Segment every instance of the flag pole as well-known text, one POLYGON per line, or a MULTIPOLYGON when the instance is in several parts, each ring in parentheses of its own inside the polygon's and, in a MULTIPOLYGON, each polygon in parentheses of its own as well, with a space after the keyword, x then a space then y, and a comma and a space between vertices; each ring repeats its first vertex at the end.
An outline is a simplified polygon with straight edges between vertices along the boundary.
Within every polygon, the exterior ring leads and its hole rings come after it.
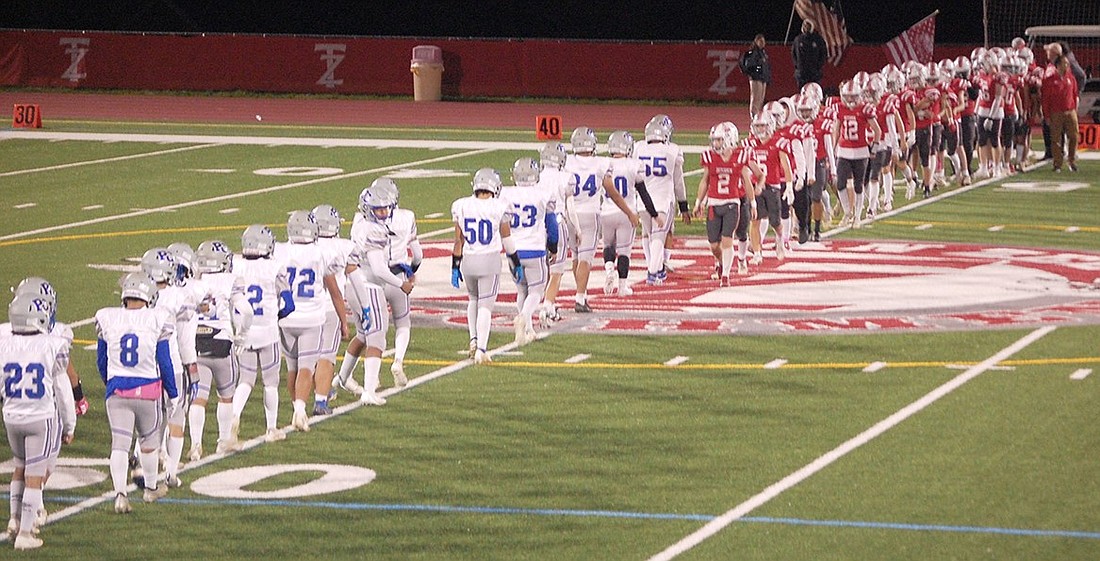
POLYGON ((785 37, 783 44, 786 45, 788 42, 792 24, 793 24, 793 19, 795 12, 795 5, 796 4, 792 3, 792 8, 785 37))

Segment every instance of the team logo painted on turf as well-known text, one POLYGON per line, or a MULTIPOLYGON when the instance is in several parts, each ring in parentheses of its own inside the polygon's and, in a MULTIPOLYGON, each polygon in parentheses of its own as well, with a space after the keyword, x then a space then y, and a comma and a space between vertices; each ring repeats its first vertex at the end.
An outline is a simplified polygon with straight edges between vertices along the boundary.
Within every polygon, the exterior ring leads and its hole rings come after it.
MULTIPOLYGON (((703 239, 681 241, 675 252, 669 282, 659 286, 645 286, 641 252, 632 257, 633 296, 622 298, 602 295, 602 273, 596 265, 589 288, 589 301, 596 313, 572 314, 572 279, 567 273, 557 304, 567 319, 552 329, 568 331, 676 333, 758 333, 835 331, 938 330, 1050 324, 1100 324, 1100 254, 1064 250, 890 241, 829 241, 793 251, 783 263, 766 247, 764 265, 750 268, 750 274, 734 278, 732 287, 721 288, 710 277, 714 261, 703 239)), ((451 326, 465 325, 465 292, 451 289, 442 282, 418 283, 413 297, 422 317, 451 326)), ((505 278, 496 307, 495 322, 503 328, 509 328, 514 307, 514 286, 505 278)), ((449 267, 449 250, 433 246, 419 278, 432 279, 449 267)))

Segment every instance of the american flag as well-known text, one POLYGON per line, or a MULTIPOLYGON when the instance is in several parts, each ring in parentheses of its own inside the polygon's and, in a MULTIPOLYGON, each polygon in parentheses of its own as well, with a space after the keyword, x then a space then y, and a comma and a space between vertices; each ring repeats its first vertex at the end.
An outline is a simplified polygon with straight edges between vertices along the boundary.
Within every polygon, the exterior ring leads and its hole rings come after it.
POLYGON ((935 30, 935 23, 937 11, 918 22, 907 30, 884 45, 886 51, 895 65, 900 65, 906 61, 913 60, 923 63, 931 62, 933 57, 935 30))
POLYGON ((794 7, 802 20, 812 19, 816 24, 815 28, 825 40, 829 52, 828 60, 835 66, 839 66, 845 50, 853 41, 846 31, 846 26, 841 6, 840 0, 834 0, 831 7, 826 6, 824 0, 795 0, 794 7))

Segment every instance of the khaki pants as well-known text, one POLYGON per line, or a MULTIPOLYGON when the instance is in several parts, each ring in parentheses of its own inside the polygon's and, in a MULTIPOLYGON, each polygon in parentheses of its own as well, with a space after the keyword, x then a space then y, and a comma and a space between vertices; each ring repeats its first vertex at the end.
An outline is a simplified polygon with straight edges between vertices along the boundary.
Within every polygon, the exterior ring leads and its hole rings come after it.
POLYGON ((762 111, 765 100, 766 83, 761 81, 750 80, 750 101, 749 108, 750 118, 753 118, 762 111))
POLYGON ((1078 120, 1076 111, 1066 111, 1053 114, 1049 116, 1051 140, 1051 149, 1053 160, 1053 168, 1057 170, 1062 168, 1063 160, 1063 137, 1065 137, 1068 151, 1068 160, 1071 165, 1076 165, 1076 155, 1078 140, 1078 120))

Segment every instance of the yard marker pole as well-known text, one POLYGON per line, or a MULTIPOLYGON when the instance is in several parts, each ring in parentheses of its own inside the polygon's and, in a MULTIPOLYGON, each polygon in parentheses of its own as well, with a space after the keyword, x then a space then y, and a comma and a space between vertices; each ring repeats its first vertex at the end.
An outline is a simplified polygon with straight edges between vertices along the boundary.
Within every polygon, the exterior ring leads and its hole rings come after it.
POLYGON ((851 439, 830 451, 708 523, 658 554, 651 557, 649 561, 668 561, 696 546, 747 514, 815 474, 839 459, 887 431, 1024 348, 1057 328, 1049 326, 1034 331, 982 362, 974 366, 851 439))

